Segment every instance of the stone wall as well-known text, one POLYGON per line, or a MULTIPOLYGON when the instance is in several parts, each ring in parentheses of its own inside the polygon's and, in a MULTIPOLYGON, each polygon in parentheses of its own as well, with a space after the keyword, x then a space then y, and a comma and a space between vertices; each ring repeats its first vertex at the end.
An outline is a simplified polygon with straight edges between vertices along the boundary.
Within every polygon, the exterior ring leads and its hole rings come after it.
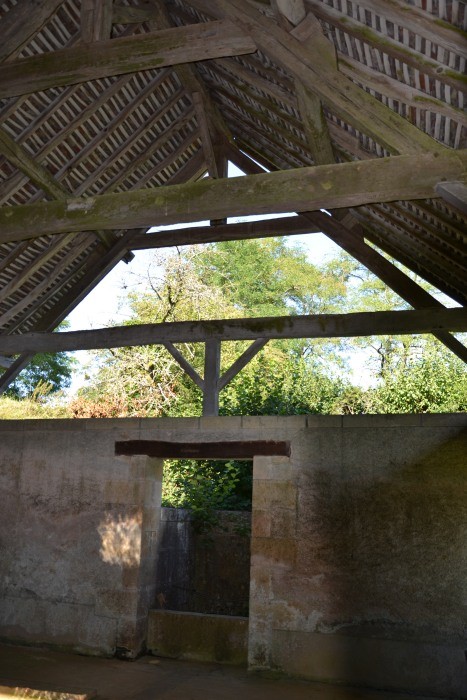
POLYGON ((0 421, 0 588, 2 596, 0 636, 17 641, 44 642, 95 653, 136 654, 144 644, 147 609, 155 598, 161 463, 143 458, 114 457, 115 440, 138 439, 186 442, 244 440, 290 440, 291 458, 254 458, 254 470, 249 639, 249 665, 255 669, 277 669, 297 676, 422 693, 433 696, 466 698, 467 502, 466 453, 467 415, 227 418, 53 421, 0 421))
POLYGON ((156 597, 156 607, 172 610, 222 615, 248 616, 249 602, 251 513, 222 511, 217 512, 218 523, 206 532, 196 532, 192 526, 189 511, 182 509, 162 508, 157 560, 156 597))
MULTIPOLYGON (((145 642, 148 610, 154 599, 157 525, 159 520, 162 474, 162 462, 139 456, 130 458, 114 456, 115 431, 98 422, 64 421, 0 421, 0 594, 2 599, 0 611, 0 637, 17 642, 43 643, 84 653, 114 655, 131 658, 138 654, 145 642)), ((132 423, 127 422, 117 434, 124 435, 132 423)))

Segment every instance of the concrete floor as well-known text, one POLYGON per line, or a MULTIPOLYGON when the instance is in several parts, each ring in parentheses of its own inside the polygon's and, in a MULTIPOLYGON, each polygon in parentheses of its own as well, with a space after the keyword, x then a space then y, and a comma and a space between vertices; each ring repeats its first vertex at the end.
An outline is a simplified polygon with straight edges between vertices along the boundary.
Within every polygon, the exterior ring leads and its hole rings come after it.
POLYGON ((18 687, 65 692, 99 700, 415 700, 412 696, 331 686, 326 684, 259 677, 241 668, 156 658, 148 656, 132 662, 81 656, 34 648, 5 645, 0 645, 0 686, 18 687))

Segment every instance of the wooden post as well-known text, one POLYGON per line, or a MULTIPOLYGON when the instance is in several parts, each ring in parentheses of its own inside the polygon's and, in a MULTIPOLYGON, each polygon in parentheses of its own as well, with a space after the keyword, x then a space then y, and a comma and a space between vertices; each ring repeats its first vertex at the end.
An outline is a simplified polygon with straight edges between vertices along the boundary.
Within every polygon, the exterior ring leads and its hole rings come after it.
POLYGON ((203 401, 203 416, 217 416, 219 412, 219 392, 218 383, 220 371, 220 363, 221 341, 217 339, 210 339, 205 342, 204 386, 203 401))

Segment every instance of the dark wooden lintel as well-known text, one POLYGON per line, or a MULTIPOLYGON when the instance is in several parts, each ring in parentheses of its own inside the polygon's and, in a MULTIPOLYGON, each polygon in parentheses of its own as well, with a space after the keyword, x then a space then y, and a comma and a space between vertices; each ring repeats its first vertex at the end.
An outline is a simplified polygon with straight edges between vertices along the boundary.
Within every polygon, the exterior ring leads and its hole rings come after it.
POLYGON ((157 458, 164 458, 217 459, 251 459, 255 456, 290 456, 290 443, 286 441, 270 441, 266 440, 252 441, 195 442, 176 442, 141 440, 132 440, 128 441, 119 441, 115 443, 115 455, 122 456, 145 455, 157 458))

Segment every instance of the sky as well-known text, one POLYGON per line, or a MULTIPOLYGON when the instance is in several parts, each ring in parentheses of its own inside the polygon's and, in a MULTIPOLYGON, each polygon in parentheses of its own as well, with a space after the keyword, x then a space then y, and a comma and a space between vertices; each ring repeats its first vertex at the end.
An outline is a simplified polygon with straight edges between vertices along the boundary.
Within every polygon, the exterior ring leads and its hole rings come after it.
MULTIPOLYGON (((129 318, 129 310, 124 304, 125 290, 136 289, 138 284, 142 285, 151 257, 152 251, 134 251, 134 259, 129 263, 119 262, 76 308, 68 317, 70 325, 69 330, 81 330, 101 328, 111 324, 120 324, 129 318)), ((289 244, 300 243, 306 251, 311 262, 319 264, 338 253, 341 249, 322 233, 311 233, 286 237, 289 244)), ((80 364, 80 369, 75 370, 69 393, 73 395, 82 384, 86 367, 91 357, 86 351, 73 353, 80 364)), ((365 357, 361 355, 352 361, 353 376, 354 380, 364 385, 368 384, 368 374, 364 368, 365 357)), ((245 220, 254 220, 280 217, 276 214, 271 216, 241 217, 227 220, 230 223, 245 220)), ((242 172, 230 164, 228 177, 243 176, 242 172)), ((174 228, 179 225, 151 229, 151 231, 174 228)), ((195 222, 191 225, 206 225, 210 222, 195 222)), ((290 212, 281 216, 290 216, 290 212)))

